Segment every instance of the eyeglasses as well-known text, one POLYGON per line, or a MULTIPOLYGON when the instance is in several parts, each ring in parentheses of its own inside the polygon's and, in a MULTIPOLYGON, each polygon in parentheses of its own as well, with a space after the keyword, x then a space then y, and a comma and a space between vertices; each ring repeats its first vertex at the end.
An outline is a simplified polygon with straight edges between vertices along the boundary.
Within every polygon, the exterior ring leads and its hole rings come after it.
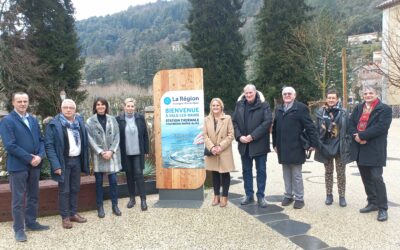
POLYGON ((284 96, 288 95, 289 96, 293 94, 290 92, 286 92, 288 93, 282 93, 283 97, 284 96))

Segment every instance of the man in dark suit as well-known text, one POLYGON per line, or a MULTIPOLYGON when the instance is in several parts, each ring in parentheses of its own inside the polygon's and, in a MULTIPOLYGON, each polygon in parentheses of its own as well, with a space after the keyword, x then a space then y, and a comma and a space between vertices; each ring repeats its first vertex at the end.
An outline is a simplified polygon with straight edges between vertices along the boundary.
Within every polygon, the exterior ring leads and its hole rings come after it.
POLYGON ((278 161, 282 166, 285 189, 284 198, 282 202, 282 206, 288 206, 294 201, 294 209, 300 209, 304 207, 304 190, 302 172, 302 165, 306 160, 306 153, 300 136, 304 130, 309 138, 308 150, 311 151, 315 149, 318 144, 317 131, 311 119, 308 107, 303 103, 296 101, 296 92, 294 88, 290 87, 283 87, 282 94, 283 104, 276 107, 272 133, 274 149, 278 156, 278 161))
POLYGON ((0 127, 0 132, 7 155, 7 169, 9 173, 9 180, 12 197, 12 214, 14 222, 13 226, 16 241, 26 241, 27 237, 25 233, 24 227, 24 223, 26 230, 37 231, 47 230, 50 227, 39 224, 36 220, 38 212, 40 167, 45 154, 43 139, 38 122, 33 116, 27 113, 29 102, 29 98, 27 94, 22 92, 13 93, 12 102, 14 110, 2 120, 0 127), (25 195, 26 197, 26 207, 24 208, 25 195))

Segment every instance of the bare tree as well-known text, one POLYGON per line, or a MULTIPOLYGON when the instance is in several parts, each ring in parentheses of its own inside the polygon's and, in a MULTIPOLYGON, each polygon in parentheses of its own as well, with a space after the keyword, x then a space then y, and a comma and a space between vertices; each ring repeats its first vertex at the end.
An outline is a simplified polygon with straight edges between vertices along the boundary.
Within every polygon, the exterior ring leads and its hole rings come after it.
MULTIPOLYGON (((338 73, 340 70, 340 54, 341 48, 345 45, 344 34, 343 30, 338 22, 327 10, 323 9, 314 16, 312 21, 306 25, 294 30, 293 34, 296 40, 298 41, 307 62, 309 70, 313 73, 313 79, 317 82, 321 92, 321 97, 325 97, 326 89, 331 85, 336 85, 336 83, 340 82, 340 74, 338 73)), ((292 52, 297 51, 294 48, 292 52)))
POLYGON ((384 57, 382 65, 380 67, 381 73, 385 76, 388 81, 390 85, 397 87, 395 88, 400 88, 400 33, 399 35, 400 27, 400 13, 398 13, 395 18, 396 22, 393 30, 387 30, 387 33, 383 31, 382 44, 382 48, 384 57))

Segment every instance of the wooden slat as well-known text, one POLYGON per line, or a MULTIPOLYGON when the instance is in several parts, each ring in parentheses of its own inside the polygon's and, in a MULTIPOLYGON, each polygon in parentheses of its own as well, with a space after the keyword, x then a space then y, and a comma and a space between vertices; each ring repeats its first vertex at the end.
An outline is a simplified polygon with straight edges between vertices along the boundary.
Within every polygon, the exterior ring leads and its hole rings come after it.
POLYGON ((203 70, 200 68, 193 68, 189 69, 163 70, 158 72, 155 76, 153 81, 154 115, 155 150, 156 164, 156 173, 157 189, 196 189, 201 187, 205 180, 206 174, 205 169, 185 169, 163 168, 162 155, 161 130, 161 98, 164 93, 169 91, 188 90, 203 90, 203 70))

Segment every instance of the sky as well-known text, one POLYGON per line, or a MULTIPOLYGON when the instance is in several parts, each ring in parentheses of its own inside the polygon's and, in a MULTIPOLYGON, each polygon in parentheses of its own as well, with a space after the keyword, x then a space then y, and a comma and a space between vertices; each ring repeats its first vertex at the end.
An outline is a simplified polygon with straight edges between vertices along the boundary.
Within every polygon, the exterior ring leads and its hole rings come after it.
POLYGON ((112 14, 118 12, 128 9, 129 6, 141 5, 152 2, 156 2, 158 0, 72 0, 73 4, 75 8, 75 14, 76 20, 80 20, 88 18, 94 16, 103 16, 108 14, 112 14))

